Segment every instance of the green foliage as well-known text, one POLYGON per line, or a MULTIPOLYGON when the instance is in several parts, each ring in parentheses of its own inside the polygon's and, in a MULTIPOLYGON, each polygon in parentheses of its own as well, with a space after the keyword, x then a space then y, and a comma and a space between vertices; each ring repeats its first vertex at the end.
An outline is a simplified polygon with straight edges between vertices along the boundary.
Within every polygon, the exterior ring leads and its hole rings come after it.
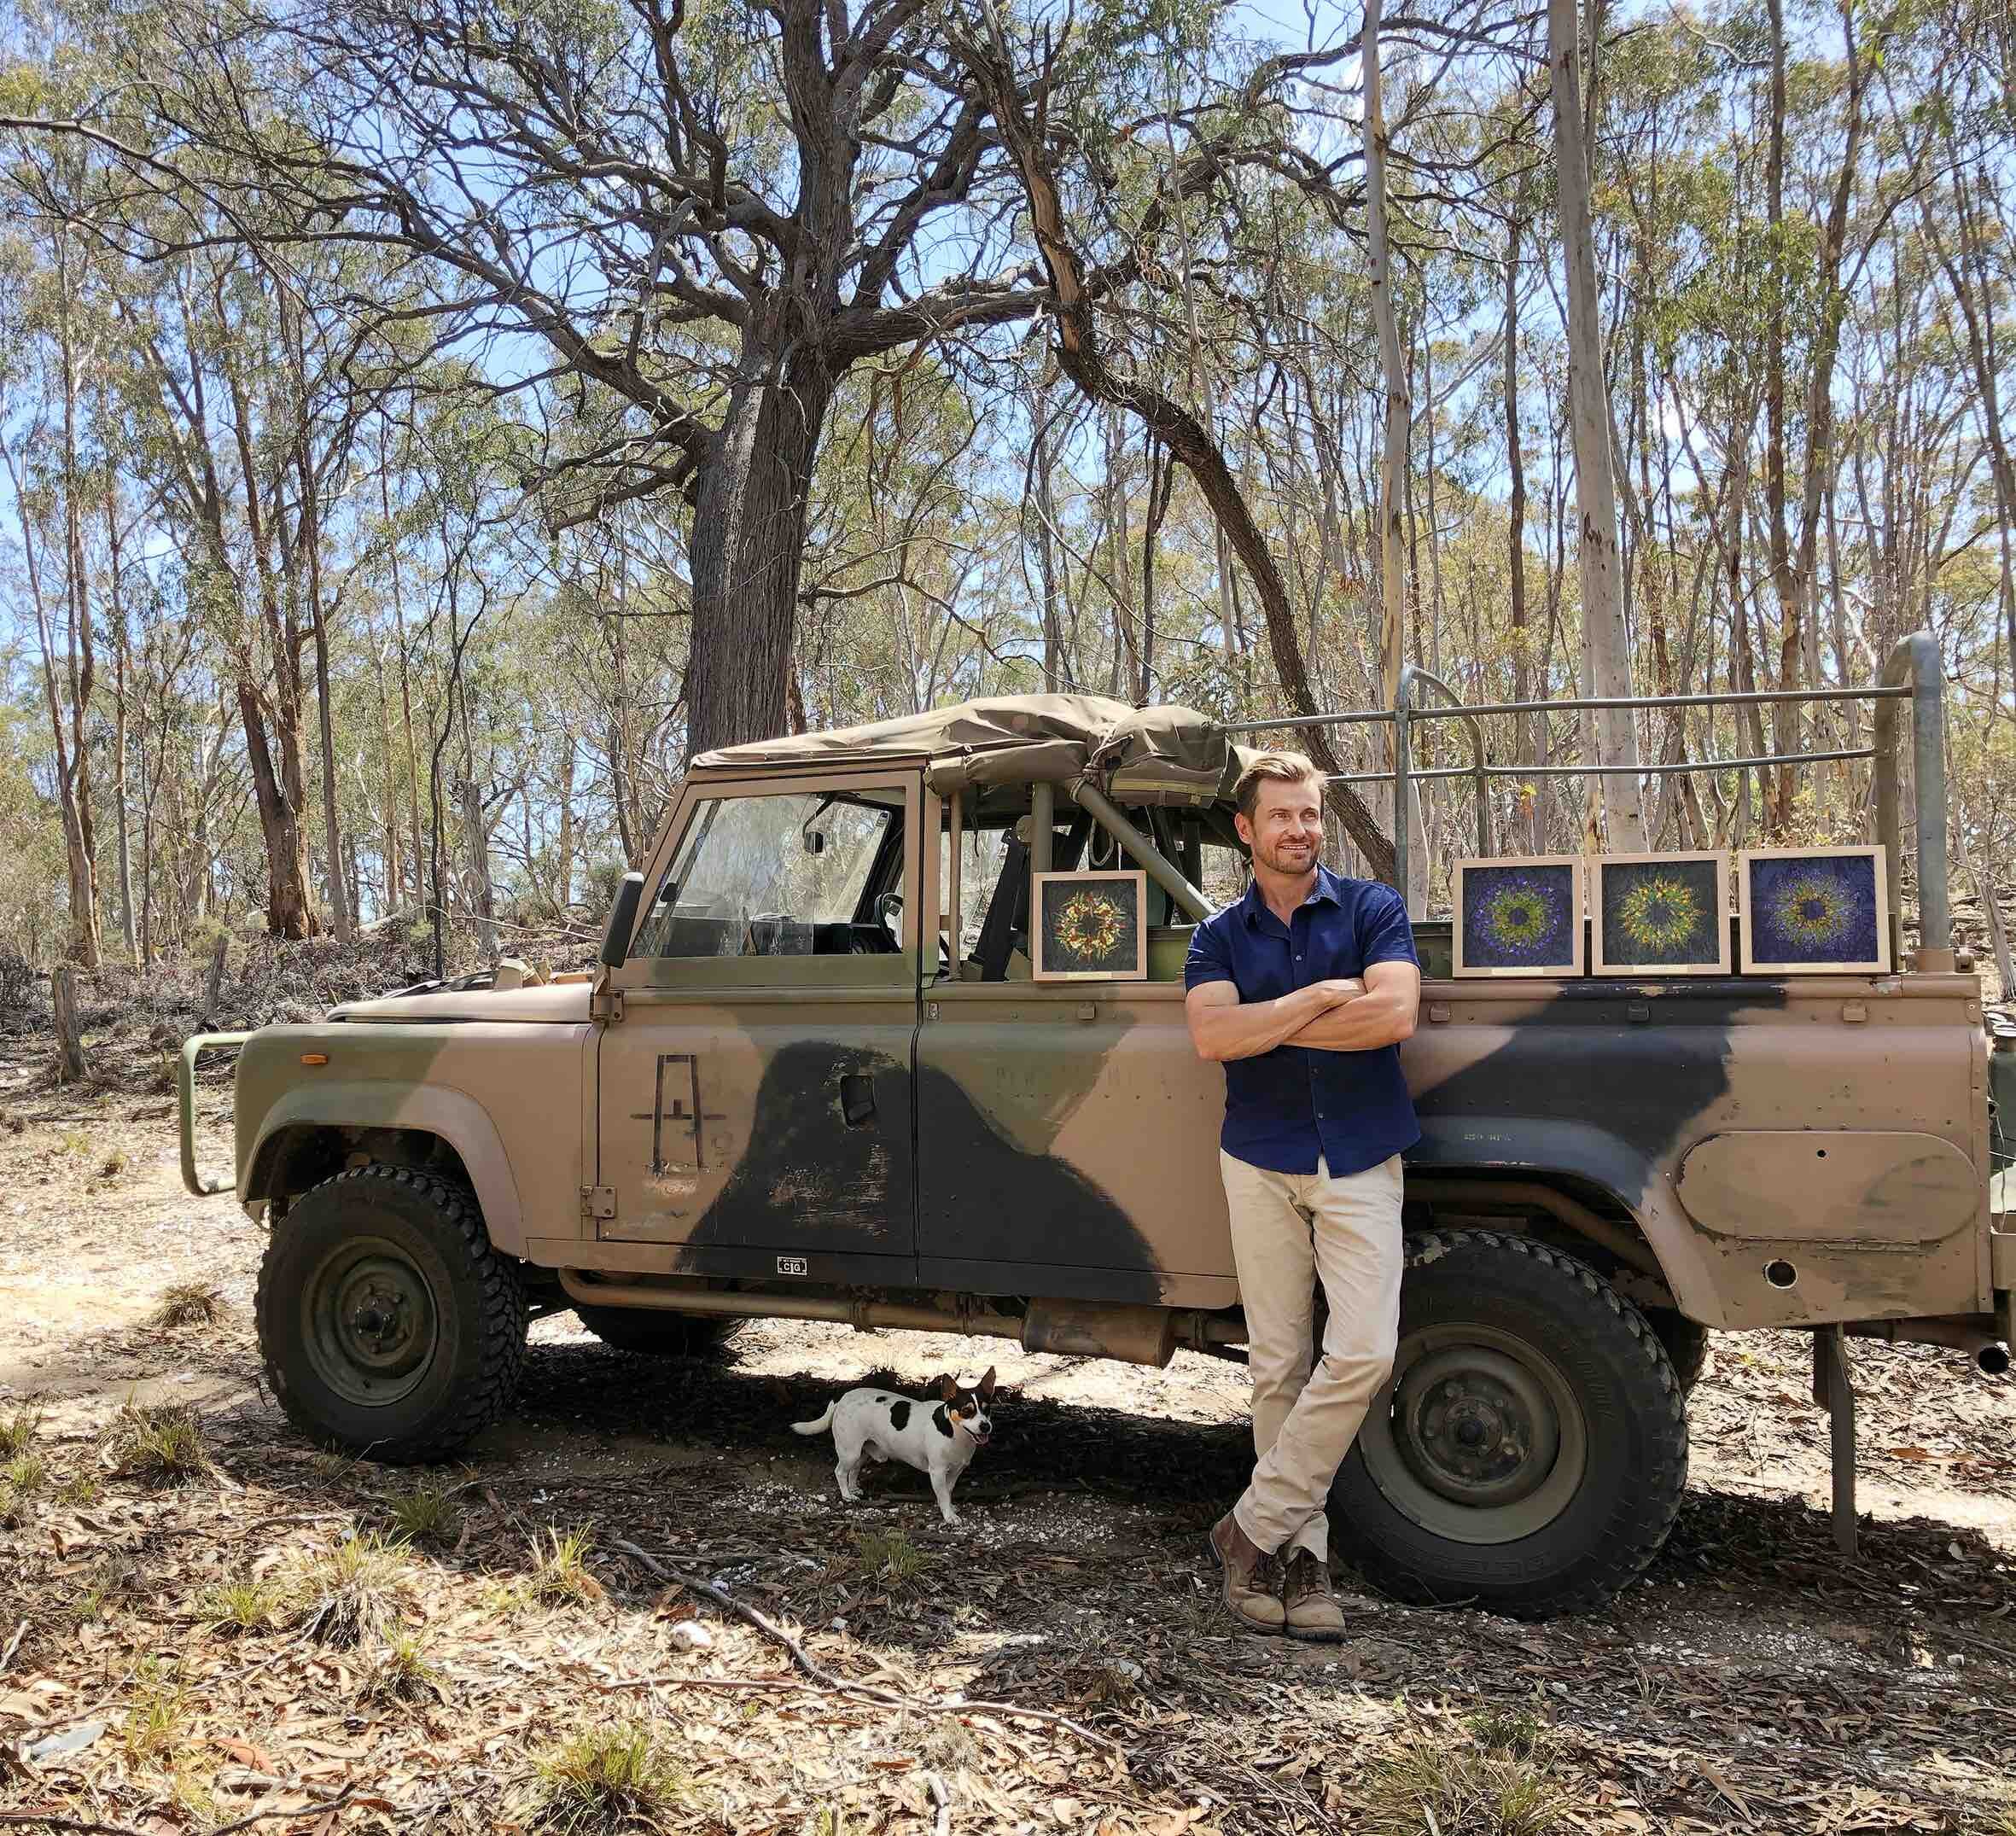
POLYGON ((453 1489, 432 1476, 423 1478, 410 1489, 390 1495, 386 1501, 400 1537, 412 1542, 446 1543, 452 1541, 460 1525, 460 1513, 455 1503, 453 1489))
POLYGON ((120 1476, 160 1486, 183 1484, 208 1475, 213 1466, 196 1411, 184 1404, 124 1405, 104 1437, 114 1471, 120 1476))
POLYGON ((687 1801, 690 1789, 687 1775, 657 1745, 648 1723, 624 1721, 587 1728, 544 1752, 534 1762, 535 1779, 524 1814, 527 1828, 553 1836, 598 1836, 601 1833, 653 1825, 687 1801))
POLYGON ((1497 1713, 1478 1717, 1467 1728, 1460 1724, 1416 1722, 1405 1728, 1359 1776, 1352 1826, 1377 1836, 1413 1836, 1430 1827, 1449 1836, 1540 1836, 1567 1827, 1572 1805, 1559 1785, 1544 1725, 1532 1717, 1497 1713))
POLYGON ((536 1540, 532 1553, 534 1565, 528 1585, 532 1598, 546 1605, 579 1605, 597 1603, 606 1597, 605 1590, 589 1569, 586 1563, 595 1547, 591 1526, 584 1525, 562 1532, 558 1527, 550 1527, 543 1538, 536 1540))
POLYGON ((313 1557, 297 1571, 289 1594, 294 1619, 305 1638, 342 1650, 389 1636, 397 1623, 411 1588, 410 1559, 405 1547, 370 1532, 352 1534, 335 1547, 313 1557))

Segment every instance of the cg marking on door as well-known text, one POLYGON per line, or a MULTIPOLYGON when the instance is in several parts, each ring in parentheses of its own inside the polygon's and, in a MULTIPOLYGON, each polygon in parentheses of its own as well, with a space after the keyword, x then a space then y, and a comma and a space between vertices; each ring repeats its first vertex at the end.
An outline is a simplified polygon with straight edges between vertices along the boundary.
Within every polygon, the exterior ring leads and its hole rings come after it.
POLYGON ((725 1114, 703 1110, 699 1057, 691 1053, 662 1053, 656 1059, 653 1111, 632 1113, 632 1119, 652 1122, 651 1172, 660 1177, 670 1169, 663 1154, 667 1122, 678 1124, 690 1136, 693 1153, 690 1171, 703 1169, 703 1126, 706 1122, 726 1120, 725 1114), (685 1066, 686 1077, 673 1076, 675 1093, 667 1106, 667 1066, 685 1066), (681 1081, 688 1087, 683 1093, 676 1089, 681 1081))

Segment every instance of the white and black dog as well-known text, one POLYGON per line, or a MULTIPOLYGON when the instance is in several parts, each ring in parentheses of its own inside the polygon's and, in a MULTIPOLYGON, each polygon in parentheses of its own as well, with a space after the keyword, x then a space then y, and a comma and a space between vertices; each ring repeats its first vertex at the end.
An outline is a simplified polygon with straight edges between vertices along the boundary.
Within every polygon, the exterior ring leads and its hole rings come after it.
POLYGON ((856 1389, 842 1395, 818 1419, 792 1424, 795 1432, 809 1437, 831 1428, 837 1459, 836 1472, 843 1502, 859 1502, 863 1496, 859 1481, 864 1458, 881 1462, 894 1458, 927 1474, 946 1524, 957 1524, 960 1520, 952 1503, 952 1489, 976 1453, 992 1437, 988 1408, 995 1386, 995 1370, 991 1367, 975 1389, 964 1389, 949 1375, 937 1379, 938 1402, 919 1402, 878 1389, 856 1389))

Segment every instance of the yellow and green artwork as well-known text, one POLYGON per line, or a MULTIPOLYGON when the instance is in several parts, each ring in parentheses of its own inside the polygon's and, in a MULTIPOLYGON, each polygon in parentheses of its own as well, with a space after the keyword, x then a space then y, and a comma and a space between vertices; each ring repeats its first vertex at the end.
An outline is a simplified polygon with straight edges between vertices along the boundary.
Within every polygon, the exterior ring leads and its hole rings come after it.
POLYGON ((1455 919, 1453 928, 1453 973, 1459 976, 1558 976, 1580 974, 1584 957, 1580 857, 1575 856, 1457 860, 1453 870, 1455 919))
POLYGON ((1145 874, 1138 871, 1043 873, 1035 875, 1032 970, 1038 980, 1141 979, 1146 976, 1145 874))
POLYGON ((1594 862, 1594 973, 1667 976, 1728 974, 1731 968, 1728 855, 1716 852, 1605 856, 1594 862))
POLYGON ((1745 973, 1885 973, 1891 968, 1885 860, 1879 847, 1843 847, 1745 851, 1738 859, 1745 973))

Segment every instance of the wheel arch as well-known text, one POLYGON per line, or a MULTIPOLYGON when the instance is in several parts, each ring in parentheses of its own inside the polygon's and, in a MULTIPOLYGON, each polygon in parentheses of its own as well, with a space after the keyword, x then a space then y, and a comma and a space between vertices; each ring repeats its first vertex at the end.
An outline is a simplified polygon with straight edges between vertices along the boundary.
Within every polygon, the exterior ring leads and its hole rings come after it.
POLYGON ((1543 1209, 1567 1232, 1594 1244, 1666 1288, 1669 1306, 1710 1326, 1721 1323, 1723 1311, 1698 1236, 1681 1209, 1663 1161, 1594 1124, 1519 1117, 1467 1117, 1425 1119, 1422 1141, 1407 1157, 1408 1192, 1460 1212, 1465 1199, 1480 1209, 1543 1209))
POLYGON ((341 1169, 358 1151, 393 1163, 451 1172, 473 1190, 491 1245, 503 1254, 522 1256, 527 1233, 522 1207, 508 1155, 492 1117, 472 1097, 443 1086, 363 1080, 298 1088, 285 1093, 262 1120, 239 1186, 243 1200, 271 1202, 299 1192, 341 1169))

